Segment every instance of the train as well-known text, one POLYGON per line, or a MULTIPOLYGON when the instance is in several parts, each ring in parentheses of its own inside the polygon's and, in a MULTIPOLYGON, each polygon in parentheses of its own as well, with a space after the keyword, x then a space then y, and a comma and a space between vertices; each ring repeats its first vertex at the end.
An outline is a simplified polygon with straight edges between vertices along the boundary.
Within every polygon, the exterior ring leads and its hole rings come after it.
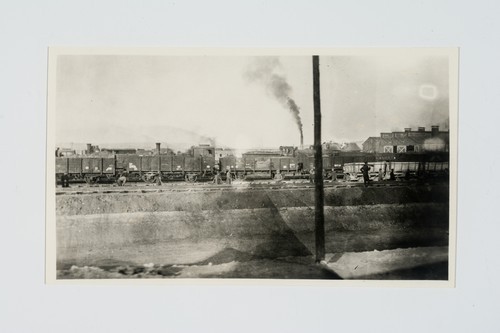
MULTIPOLYGON (((273 153, 270 153, 257 151, 245 153, 240 157, 232 156, 227 156, 220 159, 220 170, 229 171, 234 174, 237 178, 259 178, 259 176, 264 178, 268 177, 272 178, 278 173, 287 178, 307 178, 314 166, 314 153, 311 149, 305 150, 301 150, 295 149, 291 151, 280 146, 280 150, 273 153)), ((333 167, 332 155, 328 154, 323 154, 323 169, 327 172, 331 172, 333 167)))
POLYGON ((129 181, 157 182, 161 180, 177 180, 196 181, 203 178, 210 179, 216 171, 215 155, 213 147, 200 145, 192 148, 185 153, 173 153, 161 154, 160 144, 157 144, 157 149, 154 155, 142 155, 130 152, 103 156, 96 156, 89 151, 87 155, 80 156, 56 157, 56 181, 60 183, 64 174, 72 181, 84 181, 89 184, 115 182, 120 176, 125 175, 129 181))
MULTIPOLYGON (((323 174, 326 179, 343 180, 358 180, 361 176, 361 167, 366 161, 370 164, 371 178, 378 174, 380 168, 388 175, 392 168, 398 179, 409 171, 412 177, 425 173, 432 175, 445 174, 449 168, 449 154, 445 152, 399 153, 377 153, 333 151, 325 150, 322 156, 323 174)), ((314 167, 314 153, 313 149, 300 150, 296 149, 290 154, 283 153, 282 147, 280 147, 281 155, 277 153, 268 157, 258 152, 246 153, 242 157, 228 156, 220 159, 220 169, 230 171, 241 178, 247 175, 260 175, 264 177, 268 174, 271 178, 278 173, 287 178, 308 178, 314 167)))
MULTIPOLYGON (((314 150, 283 146, 273 151, 260 150, 243 153, 241 157, 230 155, 216 159, 215 148, 209 145, 192 146, 186 153, 162 153, 158 143, 156 152, 149 155, 143 155, 127 151, 127 153, 116 153, 109 156, 94 156, 90 154, 80 156, 56 157, 56 181, 60 182, 64 174, 72 181, 84 181, 90 184, 110 182, 114 182, 123 174, 131 181, 153 182, 182 180, 190 182, 212 180, 216 172, 221 172, 224 178, 228 170, 233 178, 246 179, 273 178, 278 174, 287 179, 309 178, 314 167, 314 150)), ((445 152, 397 153, 371 153, 324 150, 322 157, 324 179, 356 181, 361 177, 360 167, 367 161, 371 166, 371 178, 375 176, 381 168, 387 175, 392 168, 399 179, 408 172, 413 176, 426 173, 434 175, 446 173, 449 167, 449 154, 445 152)))
POLYGON ((447 177, 449 172, 449 152, 422 152, 400 153, 373 153, 357 152, 351 153, 336 154, 333 158, 335 166, 341 167, 343 173, 337 176, 348 181, 362 181, 362 177, 361 168, 366 161, 370 167, 369 177, 373 180, 377 178, 380 169, 388 180, 391 169, 394 172, 396 179, 402 179, 409 176, 412 178, 421 177, 447 177))

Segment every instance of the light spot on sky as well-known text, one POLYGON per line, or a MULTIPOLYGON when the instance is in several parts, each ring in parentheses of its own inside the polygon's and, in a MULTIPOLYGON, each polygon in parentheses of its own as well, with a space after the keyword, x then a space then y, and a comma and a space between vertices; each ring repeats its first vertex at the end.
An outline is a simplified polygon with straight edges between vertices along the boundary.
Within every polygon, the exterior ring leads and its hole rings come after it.
POLYGON ((438 94, 436 86, 427 84, 425 84, 420 86, 419 93, 420 97, 426 100, 434 100, 437 98, 438 94))

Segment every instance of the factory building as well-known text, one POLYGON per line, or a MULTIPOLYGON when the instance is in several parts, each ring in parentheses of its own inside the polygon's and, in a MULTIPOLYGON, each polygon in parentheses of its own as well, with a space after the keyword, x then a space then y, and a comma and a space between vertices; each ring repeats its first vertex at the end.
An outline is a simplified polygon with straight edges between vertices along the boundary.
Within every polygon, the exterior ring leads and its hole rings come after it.
POLYGON ((216 146, 215 151, 215 159, 217 163, 219 160, 220 159, 229 156, 234 156, 235 154, 235 153, 232 149, 228 148, 217 148, 216 146))
POLYGON ((403 132, 399 131, 395 132, 387 132, 381 133, 380 137, 369 137, 363 144, 363 152, 374 153, 389 153, 436 152, 449 152, 449 131, 440 131, 438 126, 432 126, 430 131, 426 131, 425 127, 419 127, 416 131, 406 127, 403 132))
POLYGON ((206 156, 210 157, 215 156, 215 147, 209 144, 199 144, 201 145, 191 147, 192 155, 195 156, 206 156))

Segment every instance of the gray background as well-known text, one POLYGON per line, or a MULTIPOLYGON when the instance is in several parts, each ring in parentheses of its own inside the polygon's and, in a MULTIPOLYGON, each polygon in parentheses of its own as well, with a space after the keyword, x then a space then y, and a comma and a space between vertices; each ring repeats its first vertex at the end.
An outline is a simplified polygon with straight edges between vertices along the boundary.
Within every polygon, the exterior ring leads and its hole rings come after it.
POLYGON ((322 331, 441 332, 499 331, 500 325, 497 316, 499 290, 497 283, 499 273, 498 246, 499 225, 496 211, 498 204, 497 174, 499 141, 496 137, 498 127, 500 56, 498 6, 495 1, 360 1, 354 4, 342 1, 258 1, 239 3, 232 1, 143 1, 134 3, 127 1, 87 1, 69 2, 3 1, 0 5, 0 144, 2 179, 0 187, 1 202, 0 243, 1 250, 0 331, 13 332, 125 332, 153 330, 184 332, 302 332, 322 331), (48 46, 212 46, 278 47, 357 46, 361 47, 398 46, 461 46, 459 125, 459 169, 457 287, 453 289, 347 288, 274 286, 44 286, 45 133, 47 50, 48 46))

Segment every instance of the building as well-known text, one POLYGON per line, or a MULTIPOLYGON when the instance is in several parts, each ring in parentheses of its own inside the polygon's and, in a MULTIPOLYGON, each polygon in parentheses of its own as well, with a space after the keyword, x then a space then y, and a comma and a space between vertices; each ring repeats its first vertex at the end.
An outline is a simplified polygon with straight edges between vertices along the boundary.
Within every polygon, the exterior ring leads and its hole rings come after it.
POLYGON ((75 150, 71 148, 63 148, 59 149, 58 147, 58 156, 60 157, 64 157, 75 156, 77 155, 76 150, 75 150))
POLYGON ((135 154, 137 153, 137 149, 133 148, 103 148, 99 151, 97 150, 93 150, 93 153, 97 153, 101 152, 102 153, 111 155, 122 154, 135 154))
POLYGON ((430 131, 426 131, 425 127, 420 127, 415 131, 410 128, 405 128, 403 132, 399 131, 395 132, 387 132, 381 133, 380 137, 369 137, 363 144, 363 152, 376 153, 402 153, 423 152, 427 152, 431 151, 436 152, 449 152, 449 131, 440 131, 438 126, 432 126, 430 131))
POLYGON ((280 146, 279 149, 282 157, 283 156, 295 156, 296 152, 298 149, 297 147, 291 146, 280 146))
POLYGON ((215 148, 215 159, 217 163, 221 157, 222 158, 229 156, 233 156, 234 155, 234 151, 232 149, 228 148, 215 148))
POLYGON ((215 149, 212 145, 208 144, 199 144, 201 145, 191 147, 192 156, 208 156, 210 157, 215 156, 215 149))
POLYGON ((257 150, 254 150, 248 151, 242 154, 243 158, 258 159, 266 159, 272 157, 278 157, 283 156, 281 150, 261 149, 257 150))

